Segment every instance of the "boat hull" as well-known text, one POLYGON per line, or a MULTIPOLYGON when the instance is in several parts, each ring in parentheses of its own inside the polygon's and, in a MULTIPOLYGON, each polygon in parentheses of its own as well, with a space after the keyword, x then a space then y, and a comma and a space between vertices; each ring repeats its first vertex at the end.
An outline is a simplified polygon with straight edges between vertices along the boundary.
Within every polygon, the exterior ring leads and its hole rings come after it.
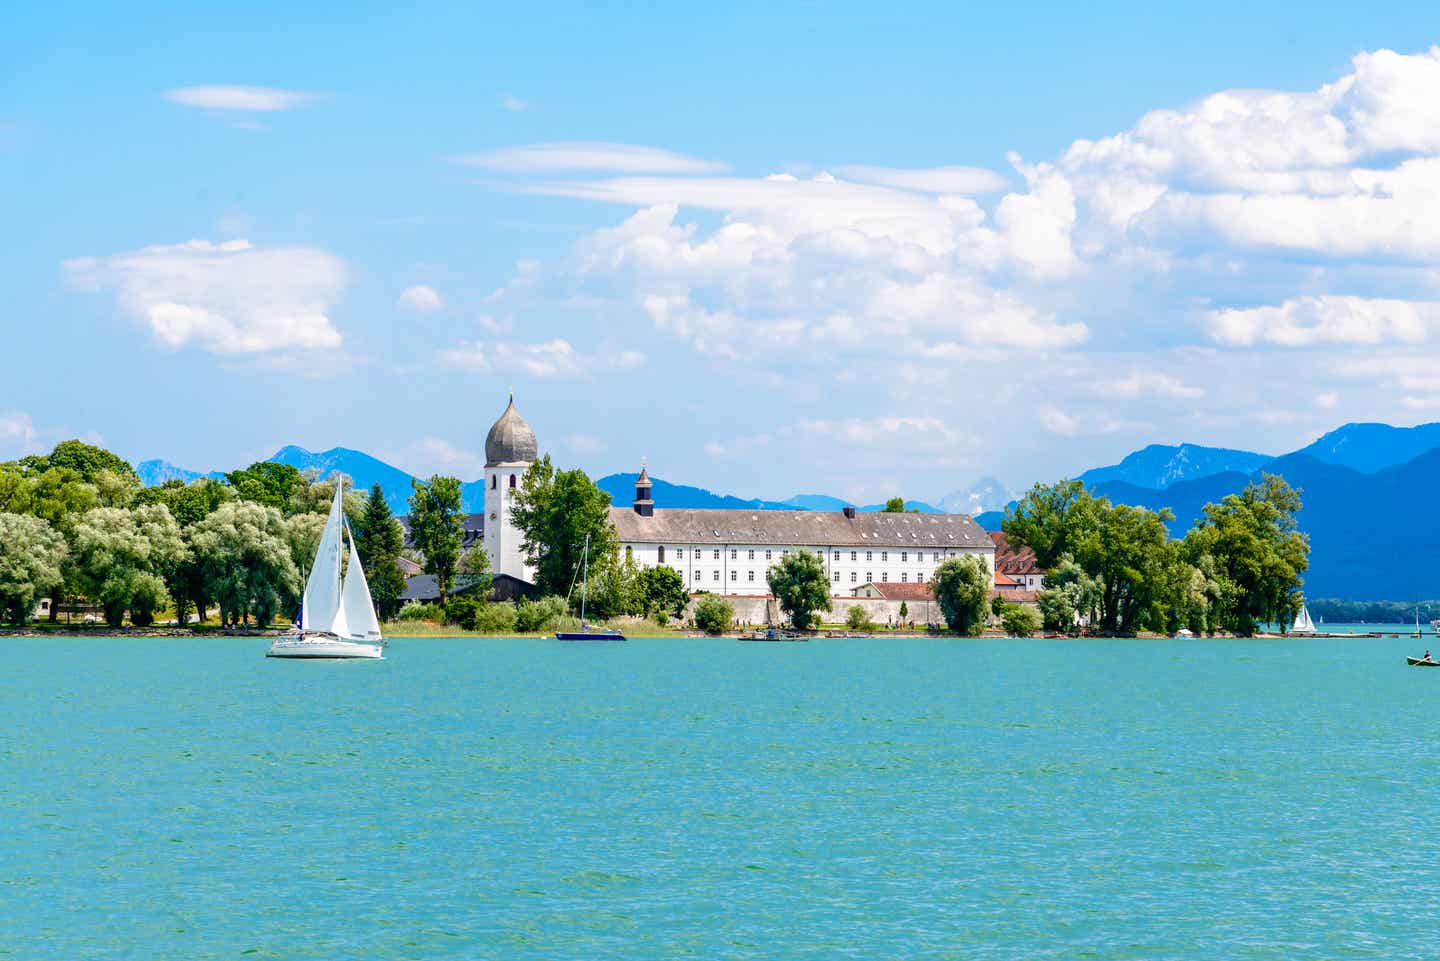
POLYGON ((1440 667, 1440 661, 1427 661, 1420 658, 1406 656, 1407 663, 1412 666, 1429 667, 1440 667))
POLYGON ((298 659, 383 659, 383 644, 350 641, 331 636, 303 635, 299 636, 290 635, 275 639, 267 653, 267 657, 298 659))

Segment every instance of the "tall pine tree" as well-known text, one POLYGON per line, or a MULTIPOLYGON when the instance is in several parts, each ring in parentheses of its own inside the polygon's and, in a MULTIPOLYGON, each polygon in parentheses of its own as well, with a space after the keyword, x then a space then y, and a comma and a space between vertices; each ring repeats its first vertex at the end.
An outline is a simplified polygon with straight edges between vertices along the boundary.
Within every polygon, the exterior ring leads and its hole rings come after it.
POLYGON ((405 580, 398 563, 404 541, 403 527, 393 516, 378 481, 372 487, 358 524, 357 547, 379 617, 383 620, 390 620, 397 613, 400 605, 399 599, 405 588, 405 580))

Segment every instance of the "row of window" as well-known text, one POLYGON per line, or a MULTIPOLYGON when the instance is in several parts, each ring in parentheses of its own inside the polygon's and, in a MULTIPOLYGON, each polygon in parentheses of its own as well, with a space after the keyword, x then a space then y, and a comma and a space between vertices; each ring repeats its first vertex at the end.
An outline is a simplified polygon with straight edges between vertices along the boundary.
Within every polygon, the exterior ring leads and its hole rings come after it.
MULTIPOLYGON (((696 568, 693 572, 693 579, 696 583, 703 581, 703 572, 696 568)), ((712 571, 712 582, 721 582, 721 572, 718 568, 712 571)), ((756 574, 755 570, 748 570, 746 581, 752 583, 756 581, 756 574)), ((913 583, 926 583, 925 573, 917 573, 913 583)), ((728 577, 731 582, 738 582, 738 572, 732 569, 728 577)), ((858 583, 858 572, 850 572, 850 580, 852 584, 858 583)), ((909 573, 901 573, 900 578, 900 583, 909 583, 909 573)), ((879 583, 888 583, 888 572, 882 571, 879 583)), ((839 583, 841 579, 840 572, 836 571, 833 575, 833 582, 839 583)), ((866 572, 866 582, 874 582, 873 573, 866 572)))
MULTIPOLYGON (((514 473, 509 476, 509 483, 508 485, 510 489, 516 489, 517 485, 517 477, 514 473)), ((491 488, 492 490, 497 489, 498 483, 498 475, 492 475, 491 479, 492 481, 491 488)))
MULTIPOLYGON (((924 562, 924 551, 913 551, 899 551, 901 563, 910 563, 910 554, 914 553, 916 563, 924 562)), ((673 548, 674 559, 678 561, 686 558, 686 548, 673 548)), ((658 561, 663 564, 666 560, 667 547, 658 546, 658 561)), ((866 550, 863 557, 866 562, 873 562, 875 551, 866 550)), ((738 560, 739 549, 731 548, 729 552, 729 560, 738 560)), ((695 548, 693 552, 693 558, 700 561, 703 557, 703 549, 695 548)), ((878 551, 881 563, 888 563, 888 551, 878 551)), ((757 549, 746 550, 748 560, 756 560, 757 549)), ((773 560, 773 549, 763 550, 764 560, 773 560)), ((858 561, 859 551, 851 550, 848 559, 853 562, 858 561)), ((720 560, 722 553, 721 549, 712 549, 713 560, 720 560)), ((833 561, 838 562, 842 560, 842 551, 833 551, 833 561)), ((934 551, 930 560, 938 563, 941 558, 940 552, 934 551)), ((789 549, 784 549, 779 552, 783 558, 789 555, 789 549)), ((823 559, 824 551, 818 549, 815 554, 823 559)))

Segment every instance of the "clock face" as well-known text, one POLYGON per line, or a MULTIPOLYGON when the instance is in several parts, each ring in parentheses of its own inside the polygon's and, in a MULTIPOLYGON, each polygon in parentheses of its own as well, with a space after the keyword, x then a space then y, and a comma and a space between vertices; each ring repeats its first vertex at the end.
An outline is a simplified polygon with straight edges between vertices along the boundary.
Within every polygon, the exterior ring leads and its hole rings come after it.
POLYGON ((497 519, 497 513, 492 511, 489 516, 489 519, 493 521, 497 519))

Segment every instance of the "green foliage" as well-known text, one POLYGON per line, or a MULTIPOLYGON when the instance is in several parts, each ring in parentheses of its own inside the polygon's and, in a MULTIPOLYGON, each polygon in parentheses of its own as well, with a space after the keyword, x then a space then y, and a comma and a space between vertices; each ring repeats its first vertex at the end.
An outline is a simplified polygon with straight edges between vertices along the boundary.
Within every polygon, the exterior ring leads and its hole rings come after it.
POLYGON ((394 617, 400 606, 400 598, 405 589, 405 579, 398 562, 404 547, 404 529, 393 515, 385 499, 383 490, 378 482, 371 487, 357 523, 353 525, 357 539, 357 547, 378 615, 382 621, 394 617))
POLYGON ((517 622, 517 610, 515 605, 509 602, 490 603, 472 596, 458 596, 448 600, 444 606, 445 620, 466 630, 489 633, 514 633, 517 622))
POLYGON ((134 469, 128 462, 107 450, 78 440, 68 440, 58 443, 46 459, 48 468, 67 468, 75 472, 83 482, 94 483, 104 472, 133 481, 138 485, 138 477, 134 469))
POLYGON ((832 603, 828 576, 820 559, 808 550, 797 550, 782 558, 780 562, 767 572, 767 583, 779 606, 796 630, 807 630, 816 619, 815 612, 831 610, 832 603))
POLYGON ((277 508, 256 503, 236 501, 226 503, 185 533, 197 562, 205 595, 219 603, 222 622, 227 625, 241 624, 253 614, 262 625, 268 622, 282 604, 291 607, 298 601, 301 581, 292 557, 284 518, 277 508))
POLYGON ((291 499, 306 484, 301 474, 294 466, 261 460, 246 468, 229 472, 226 477, 239 499, 268 506, 287 513, 291 512, 291 499))
POLYGON ((677 570, 667 566, 657 566, 644 569, 638 573, 638 585, 641 608, 639 612, 642 616, 668 619, 680 616, 689 600, 689 595, 682 576, 677 570))
POLYGON ((1092 497, 1081 481, 1066 480, 1052 485, 1037 484, 1017 503, 1008 510, 1002 522, 1002 528, 1010 544, 1017 549, 1027 545, 1035 552, 1038 567, 1050 569, 1063 553, 1075 554, 1075 542, 1089 529, 1087 508, 1092 497))
POLYGON ((1037 604, 1040 610, 1043 628, 1047 631, 1061 633, 1069 633, 1074 630, 1076 622, 1076 611, 1067 593, 1060 589, 1045 588, 1039 591, 1036 596, 1037 604))
POLYGON ((1214 584, 1214 621, 1220 626, 1241 635, 1253 634, 1259 622, 1289 623, 1300 610, 1302 576, 1308 565, 1309 540, 1299 532, 1296 517, 1302 506, 1300 494, 1280 477, 1266 474, 1261 482, 1249 484, 1241 493, 1226 496, 1219 504, 1206 504, 1203 518, 1186 536, 1183 552, 1199 569, 1210 571, 1214 584))
POLYGON ((548 633, 553 631, 567 612, 567 605, 564 598, 556 596, 548 596, 535 600, 521 599, 515 606, 515 630, 524 633, 548 633))
POLYGON ((722 634, 729 630, 733 622, 734 614, 732 606, 721 597, 711 595, 703 597, 695 604, 694 618, 697 629, 712 635, 722 634))
MULTIPOLYGON (((612 556, 598 558, 592 557, 590 566, 588 592, 584 597, 586 618, 610 618, 628 615, 635 616, 642 614, 644 601, 639 571, 630 559, 620 563, 612 556)), ((572 605, 577 612, 585 590, 583 583, 572 595, 572 605)))
POLYGON ((169 602, 163 578, 176 572, 189 553, 180 529, 163 503, 130 510, 114 507, 98 507, 80 516, 73 524, 72 541, 78 589, 90 599, 103 605, 106 623, 113 627, 121 625, 128 610, 137 624, 148 623, 156 610, 162 609, 169 602))
POLYGON ((868 631, 873 629, 874 625, 865 607, 859 604, 853 604, 847 608, 846 623, 850 629, 868 631))
POLYGON ((463 539, 463 513, 461 484, 457 478, 436 475, 427 482, 413 481, 413 495, 409 498, 411 542, 424 557, 424 571, 435 576, 442 604, 446 600, 459 564, 463 539))
POLYGON ((161 503, 166 506, 181 528, 187 528, 210 514, 222 503, 235 499, 236 495, 234 489, 228 485, 206 478, 200 478, 186 484, 174 478, 159 486, 140 489, 134 500, 135 507, 161 503))
POLYGON ((60 586, 63 581, 62 565, 66 562, 68 552, 64 537, 44 519, 0 512, 0 616, 12 623, 23 625, 29 618, 37 600, 60 586))
POLYGON ((961 635, 978 636, 984 624, 986 601, 992 586, 992 577, 985 560, 975 554, 944 560, 934 572, 934 589, 936 598, 950 630, 961 635))
POLYGON ((888 498, 882 512, 887 513, 920 513, 918 508, 907 508, 903 497, 896 496, 888 498))
POLYGON ((436 604, 411 602, 401 607, 393 618, 397 621, 426 621, 438 623, 443 622, 446 617, 445 610, 436 604))
POLYGON ((1002 628, 1008 637, 1029 637, 1036 633, 1042 627, 1042 618, 1040 612, 1030 606, 1015 604, 1006 604, 1001 615, 1002 628))
POLYGON ((1385 600, 1377 601, 1366 601, 1322 598, 1305 600, 1313 617, 1332 623, 1367 623, 1384 624, 1405 623, 1412 624, 1417 617, 1423 624, 1440 618, 1440 600, 1402 601, 1385 600))
POLYGON ((488 552, 478 545, 463 554, 456 568, 454 588, 457 592, 464 592, 482 599, 488 598, 491 592, 493 583, 488 552))
MULTIPOLYGON (((528 564, 535 570, 535 583, 541 593, 568 596, 582 563, 585 543, 588 534, 593 584, 597 567, 602 573, 618 551, 618 536, 609 519, 610 496, 599 489, 582 470, 556 471, 548 454, 530 466, 513 498, 512 522, 522 536, 522 548, 528 564)), ((613 593, 607 603, 624 604, 624 599, 613 593)))
POLYGON ((900 621, 904 622, 908 621, 909 615, 908 603, 906 601, 902 600, 898 609, 898 616, 900 621))
POLYGON ((1006 604, 1004 597, 998 593, 990 597, 989 605, 991 616, 999 618, 1002 615, 1006 604))

